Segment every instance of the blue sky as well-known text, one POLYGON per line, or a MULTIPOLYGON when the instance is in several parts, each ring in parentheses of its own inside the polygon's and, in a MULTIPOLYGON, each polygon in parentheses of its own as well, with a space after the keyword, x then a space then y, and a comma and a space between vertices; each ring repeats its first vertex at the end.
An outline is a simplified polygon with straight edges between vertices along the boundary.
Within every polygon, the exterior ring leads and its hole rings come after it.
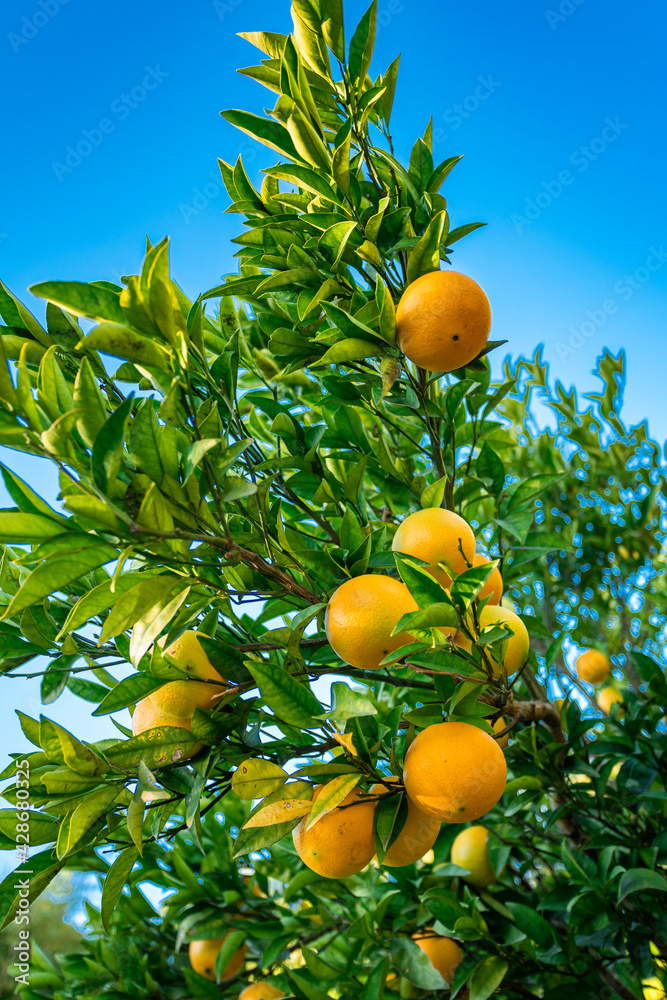
MULTIPOLYGON (((540 342, 556 376, 587 391, 594 387, 589 373, 602 347, 628 351, 627 413, 634 421, 648 417, 655 437, 667 436, 664 382, 667 371, 663 347, 667 280, 666 188, 659 178, 665 143, 664 43, 667 7, 654 1, 630 8, 619 0, 537 0, 506 5, 489 0, 453 4, 435 0, 380 0, 374 72, 382 72, 401 49, 403 55, 392 125, 397 152, 403 159, 433 114, 437 158, 467 154, 445 185, 453 226, 478 220, 490 224, 459 245, 452 264, 481 282, 492 302, 495 340, 507 338, 512 355, 531 354, 540 342)), ((0 17, 0 89, 12 99, 3 103, 5 153, 1 160, 0 277, 19 295, 33 282, 48 279, 115 279, 140 267, 146 232, 153 241, 172 235, 172 273, 191 296, 212 286, 234 268, 230 239, 240 231, 238 217, 223 214, 227 199, 218 178, 216 156, 233 162, 240 151, 252 177, 275 160, 272 153, 256 147, 218 116, 221 109, 240 107, 260 112, 272 95, 233 71, 256 61, 254 49, 235 34, 244 30, 290 31, 289 4, 272 0, 142 0, 141 4, 127 0, 5 0, 0 17), (85 155, 67 152, 81 143, 85 155)), ((88 720, 81 702, 65 697, 49 710, 84 736, 103 735, 100 721, 88 720)), ((55 493, 52 473, 36 461, 5 453, 3 459, 50 497, 55 493)), ((0 755, 21 745, 7 697, 0 702, 0 755)), ((19 698, 26 711, 40 711, 33 685, 24 684, 19 698)), ((348 38, 365 5, 356 0, 347 4, 348 38)))

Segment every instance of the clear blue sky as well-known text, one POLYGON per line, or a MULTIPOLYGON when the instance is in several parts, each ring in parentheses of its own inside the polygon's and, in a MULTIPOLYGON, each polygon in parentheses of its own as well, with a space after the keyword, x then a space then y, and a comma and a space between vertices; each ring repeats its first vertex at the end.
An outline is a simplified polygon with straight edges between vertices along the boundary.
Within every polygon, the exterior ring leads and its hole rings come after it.
MULTIPOLYGON (((461 244, 452 263, 481 282, 492 302, 495 339, 508 338, 511 354, 531 354, 540 342, 556 376, 587 391, 593 387, 589 373, 602 346, 628 350, 627 412, 635 421, 646 417, 660 441, 667 435, 664 338, 667 277, 666 189, 664 183, 665 120, 664 40, 667 27, 667 8, 654 0, 631 7, 619 0, 536 0, 511 4, 482 0, 453 4, 435 0, 379 0, 379 32, 372 70, 380 73, 402 49, 402 64, 392 123, 396 146, 403 159, 433 114, 437 157, 467 154, 445 185, 453 224, 483 220, 490 225, 461 244)), ((116 279, 139 268, 146 232, 153 241, 171 234, 173 274, 191 296, 214 285, 234 267, 230 239, 241 229, 237 217, 222 214, 227 201, 217 176, 216 156, 233 162, 240 151, 253 178, 275 157, 253 145, 219 117, 219 110, 238 106, 259 112, 273 97, 234 70, 257 61, 254 49, 235 34, 244 30, 291 30, 287 0, 159 0, 95 0, 5 0, 0 17, 0 90, 12 98, 2 103, 4 154, 1 158, 0 276, 19 295, 30 283, 47 279, 116 279), (90 152, 77 163, 66 150, 90 141, 90 152)), ((63 697, 50 711, 66 726, 79 714, 81 736, 100 732, 100 722, 82 718, 82 703, 63 697)), ((33 461, 7 454, 3 459, 53 496, 53 476, 33 461)), ((0 703, 1 754, 18 743, 6 694, 0 703)), ((348 38, 365 5, 355 0, 347 4, 348 38)), ((21 698, 27 711, 39 709, 27 684, 21 698)))

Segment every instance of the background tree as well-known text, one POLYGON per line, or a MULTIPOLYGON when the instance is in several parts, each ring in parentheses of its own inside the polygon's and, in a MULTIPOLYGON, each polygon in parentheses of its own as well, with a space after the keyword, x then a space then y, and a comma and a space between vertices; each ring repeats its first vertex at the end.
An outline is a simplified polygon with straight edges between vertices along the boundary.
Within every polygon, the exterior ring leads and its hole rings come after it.
MULTIPOLYGON (((219 165, 235 212, 243 216, 238 273, 191 302, 169 275, 167 240, 148 246, 142 273, 112 282, 43 282, 31 291, 47 302, 45 326, 2 286, 0 444, 50 459, 58 466, 64 512, 56 511, 6 467, 2 477, 16 507, 0 512, 3 672, 14 681, 33 657, 48 654, 41 699, 50 706, 66 687, 103 714, 120 713, 176 682, 188 698, 192 681, 171 644, 194 627, 212 668, 233 685, 209 707, 193 709, 188 727, 161 724, 135 735, 118 720, 119 739, 85 744, 50 717, 21 718, 31 775, 31 884, 35 898, 62 869, 98 872, 104 884, 101 911, 88 907, 90 933, 83 947, 23 990, 28 997, 227 997, 267 975, 278 990, 304 999, 442 995, 446 983, 412 937, 419 931, 456 939, 463 951, 451 995, 564 998, 580 994, 639 997, 649 977, 659 992, 665 955, 665 712, 662 458, 645 425, 627 429, 622 421, 623 357, 600 359, 601 390, 582 401, 549 381, 540 357, 506 365, 503 381, 493 382, 486 353, 444 378, 409 364, 396 343, 396 305, 406 285, 448 263, 456 243, 480 224, 451 227, 442 185, 460 157, 433 164, 430 124, 404 167, 394 156, 389 127, 398 60, 382 76, 370 77, 376 6, 369 8, 345 47, 342 8, 333 0, 297 0, 292 35, 246 34, 266 58, 243 71, 280 96, 265 117, 229 110, 224 117, 279 154, 257 191, 241 163, 219 165), (492 732, 511 726, 503 800, 484 818, 491 875, 472 886, 449 852, 461 825, 444 824, 431 853, 403 869, 380 863, 406 821, 401 781, 374 811, 378 861, 348 879, 324 879, 301 862, 288 835, 310 808, 314 782, 324 784, 319 806, 339 806, 346 792, 401 775, 404 755, 416 733, 446 718, 492 732), (414 561, 393 555, 391 542, 399 522, 416 509, 441 507, 462 514, 502 571, 507 602, 520 612, 532 638, 530 659, 510 681, 491 674, 489 657, 501 658, 507 631, 474 629, 469 621, 493 564, 463 571, 446 594, 414 561), (419 608, 401 623, 415 636, 396 662, 366 671, 341 662, 325 638, 324 615, 330 595, 347 580, 369 573, 402 578, 419 608), (587 686, 567 666, 576 647, 598 648, 610 656, 624 705, 600 716, 587 686), (215 965, 219 977, 244 942, 246 961, 235 978, 216 985, 190 968, 185 944, 226 936, 215 965), (149 882, 171 891, 155 909, 138 888, 149 882), (445 637, 455 628, 472 630, 468 651, 445 637), (316 678, 340 674, 330 693, 316 678)), ((14 873, 0 887, 2 919, 12 921, 17 899, 14 873)), ((14 849, 16 813, 0 813, 1 847, 14 849)), ((8 801, 18 802, 14 776, 25 755, 17 753, 3 773, 8 801)))

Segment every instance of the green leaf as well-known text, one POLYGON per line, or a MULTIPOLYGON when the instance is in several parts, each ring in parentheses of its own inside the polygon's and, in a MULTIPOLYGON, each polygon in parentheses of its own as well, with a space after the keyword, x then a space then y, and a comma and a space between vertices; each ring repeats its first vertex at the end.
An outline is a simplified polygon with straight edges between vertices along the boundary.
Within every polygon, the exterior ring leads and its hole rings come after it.
POLYGON ((108 320, 114 323, 124 323, 125 317, 120 304, 120 294, 107 288, 75 281, 64 282, 58 281, 46 281, 30 286, 31 293, 55 303, 77 315, 81 315, 94 320, 108 320))
POLYGON ((619 904, 632 893, 644 891, 658 891, 663 892, 667 891, 667 879, 656 871, 644 868, 636 868, 625 871, 620 880, 618 888, 618 900, 619 904))
POLYGON ((414 629, 442 628, 447 627, 458 627, 460 623, 456 610, 450 602, 433 603, 421 610, 403 615, 397 623, 392 634, 396 635, 403 631, 410 631, 414 629))
POLYGON ((94 350, 120 358, 138 365, 156 368, 162 371, 170 371, 170 354, 153 340, 136 332, 131 326, 106 322, 93 328, 81 343, 86 350, 94 350))
POLYGON ((77 548, 64 555, 58 554, 46 559, 31 572, 3 614, 2 618, 9 618, 55 592, 64 590, 72 583, 79 582, 91 571, 115 559, 118 554, 116 549, 97 540, 91 534, 90 545, 84 548, 77 548))
POLYGON ((429 193, 437 193, 445 180, 453 168, 463 157, 461 155, 450 157, 444 160, 438 167, 434 169, 432 174, 427 184, 426 189, 429 193))
POLYGON ((43 705, 54 703, 62 693, 66 686, 69 678, 69 667, 78 657, 57 657, 48 664, 46 671, 42 677, 40 685, 40 698, 43 705))
POLYGON ((246 665, 259 687, 263 699, 278 718, 290 725, 305 729, 318 728, 322 725, 317 719, 323 712, 322 706, 309 687, 300 683, 282 668, 272 663, 262 663, 247 659, 246 665))
POLYGON ((153 643, 173 619, 189 593, 191 588, 187 578, 182 578, 166 590, 158 601, 147 610, 139 621, 134 624, 130 641, 129 652, 129 658, 132 665, 138 668, 143 657, 153 643))
POLYGON ((278 790, 288 779, 288 773, 277 765, 261 758, 252 758, 241 763, 233 773, 231 781, 232 789, 240 798, 250 801, 257 798, 263 798, 278 790))
POLYGON ((36 514, 7 512, 2 511, 0 515, 0 542, 11 544, 35 543, 62 534, 62 525, 54 520, 36 514))
MULTIPOLYGON (((235 858, 261 850, 274 844, 290 833, 300 820, 298 816, 291 821, 265 827, 241 829, 235 841, 233 858, 235 858)), ((308 782, 294 781, 284 785, 275 792, 263 799, 250 814, 251 817, 268 806, 279 800, 292 799, 305 799, 310 800, 312 796, 312 787, 308 782)))
POLYGON ((111 763, 126 769, 136 768, 141 760, 151 770, 161 766, 181 761, 189 755, 197 743, 197 738, 189 731, 180 727, 161 726, 144 732, 126 741, 117 743, 105 750, 105 754, 111 763))
POLYGON ((497 956, 492 956, 484 959, 477 965, 469 981, 470 989, 470 1000, 486 1000, 494 993, 505 977, 509 966, 505 960, 497 956))
POLYGON ((374 0, 361 19, 354 33, 350 45, 348 64, 349 75, 353 85, 363 85, 370 67, 374 47, 376 27, 377 7, 377 0, 374 0))
POLYGON ((262 171, 268 175, 295 185, 303 190, 309 191, 316 195, 320 195, 335 204, 339 204, 336 194, 325 177, 321 174, 309 167, 289 164, 282 165, 269 168, 262 171))
POLYGON ((29 741, 41 749, 42 747, 40 740, 40 729, 39 722, 26 715, 19 710, 15 710, 22 732, 29 741))
POLYGON ((419 192, 422 193, 426 191, 428 182, 433 173, 433 160, 431 152, 429 148, 420 136, 416 141, 412 150, 410 159, 409 172, 412 179, 419 192))
POLYGON ((101 643, 114 637, 134 626, 139 619, 150 611, 168 593, 177 587, 183 585, 183 578, 177 577, 170 574, 164 574, 157 576, 150 576, 142 574, 139 582, 135 584, 128 590, 119 596, 105 622, 100 638, 101 643))
POLYGON ((445 491, 448 480, 446 475, 430 484, 426 488, 422 493, 420 498, 420 502, 422 509, 436 507, 441 507, 444 499, 445 491))
POLYGON ((155 407, 152 399, 140 401, 135 415, 129 425, 128 450, 131 462, 154 483, 161 485, 165 474, 177 479, 178 471, 178 457, 175 440, 165 427, 159 424, 155 407))
POLYGON ((446 238, 446 242, 448 246, 456 242, 477 229, 487 224, 485 223, 474 223, 460 226, 455 229, 450 231, 446 238))
POLYGON ((311 363, 311 367, 333 364, 344 364, 348 362, 367 358, 384 356, 386 352, 382 347, 375 343, 356 338, 352 338, 335 343, 317 362, 311 363))
POLYGON ((120 853, 109 870, 104 881, 100 914, 104 928, 108 933, 112 914, 120 897, 123 888, 131 871, 139 856, 139 852, 135 846, 127 848, 120 853))
POLYGON ((125 436, 126 424, 131 414, 133 401, 131 394, 108 418, 100 429, 93 444, 91 462, 91 466, 96 486, 103 494, 107 492, 108 478, 114 467, 113 462, 115 455, 122 446, 125 436))
MULTIPOLYGON (((29 833, 25 834, 30 847, 55 842, 57 836, 59 821, 57 817, 53 816, 31 809, 29 813, 29 833)), ((15 843, 17 839, 17 809, 0 809, 0 832, 15 843)))
POLYGON ((5 466, 0 463, 0 468, 5 487, 11 498, 20 510, 35 515, 42 515, 55 521, 67 528, 70 527, 69 519, 54 510, 43 500, 22 480, 18 476, 5 466))
POLYGON ((331 265, 334 269, 339 262, 344 252, 350 238, 357 228, 357 223, 354 221, 338 222, 328 228, 319 239, 319 246, 332 254, 333 258, 331 265))
POLYGON ((381 105, 382 116, 385 122, 389 123, 392 111, 400 59, 400 54, 390 65, 383 77, 382 81, 385 91, 381 99, 381 105))
POLYGON ((58 839, 57 850, 58 857, 61 858, 80 847, 82 842, 91 829, 97 822, 109 809, 120 793, 120 789, 118 785, 104 787, 86 796, 79 804, 73 812, 62 821, 61 828, 61 833, 58 839))
POLYGON ((447 984, 445 980, 434 967, 428 957, 419 947, 416 942, 409 938, 394 938, 391 942, 391 954, 393 962, 400 974, 420 989, 427 990, 443 990, 447 984))
POLYGON ((521 903, 508 902, 507 906, 511 913, 518 928, 531 940, 535 942, 542 948, 548 948, 553 940, 554 932, 550 923, 532 908, 521 903))
POLYGON ((550 474, 550 473, 531 476, 509 488, 507 492, 507 496, 503 502, 503 508, 508 512, 513 511, 560 481, 563 477, 563 473, 550 474))
POLYGON ((69 768, 77 773, 87 777, 97 777, 105 774, 110 769, 104 760, 98 757, 71 733, 58 724, 42 716, 40 720, 40 740, 47 755, 52 755, 56 761, 65 763, 69 768))
POLYGON ((478 476, 482 479, 491 480, 493 494, 497 496, 503 489, 505 482, 505 469, 502 461, 489 445, 487 442, 484 442, 476 462, 476 471, 478 476))
MULTIPOLYGON (((420 608, 426 608, 433 604, 448 604, 455 615, 455 610, 445 590, 426 569, 418 565, 409 557, 395 551, 394 555, 397 568, 403 582, 407 587, 420 608)), ((458 625, 458 616, 455 621, 458 625)))
POLYGON ((0 929, 5 927, 14 920, 19 907, 20 893, 20 886, 26 886, 28 890, 26 898, 29 905, 39 896, 63 867, 65 863, 55 859, 51 850, 49 849, 32 856, 29 860, 7 875, 0 885, 0 929))
POLYGON ((439 270, 440 254, 440 246, 447 213, 443 210, 439 212, 432 218, 424 234, 410 254, 408 261, 407 279, 408 285, 424 274, 439 270))
POLYGON ((466 609, 477 596, 491 576, 498 562, 492 561, 486 564, 466 570, 455 579, 450 590, 452 600, 455 604, 461 602, 466 609))
POLYGON ((108 692, 97 707, 92 713, 93 716, 103 716, 126 708, 151 694, 163 685, 163 681, 150 675, 142 673, 135 673, 123 679, 113 688, 108 692))
POLYGON ((82 412, 77 424, 77 429, 87 447, 91 449, 97 435, 107 418, 107 407, 96 381, 92 366, 88 358, 84 357, 81 362, 75 381, 73 397, 74 405, 82 412))
POLYGON ((344 23, 343 0, 320 0, 321 26, 323 38, 336 58, 344 63, 345 57, 344 23))
POLYGON ((135 572, 127 572, 112 580, 111 578, 89 591, 75 603, 59 633, 56 637, 56 641, 61 641, 63 637, 109 609, 118 599, 121 594, 128 590, 142 579, 142 574, 135 572))
POLYGON ((299 158, 293 142, 287 129, 279 123, 241 110, 230 110, 221 112, 223 118, 237 128, 280 154, 292 159, 299 158))
POLYGON ((362 776, 360 771, 355 774, 343 774, 331 779, 322 787, 313 803, 306 825, 306 830, 313 828, 321 818, 330 813, 342 803, 358 784, 362 776))
POLYGON ((350 718, 375 715, 378 707, 363 692, 351 688, 345 682, 334 682, 331 686, 331 699, 333 707, 328 714, 329 718, 338 721, 345 721, 350 718))

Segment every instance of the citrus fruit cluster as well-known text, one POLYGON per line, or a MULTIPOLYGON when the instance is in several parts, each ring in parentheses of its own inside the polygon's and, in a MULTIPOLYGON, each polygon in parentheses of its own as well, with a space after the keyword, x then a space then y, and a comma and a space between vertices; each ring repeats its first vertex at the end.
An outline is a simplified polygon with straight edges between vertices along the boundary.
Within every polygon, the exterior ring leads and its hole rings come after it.
MULTIPOLYGON (((377 669, 392 653, 411 642, 413 637, 404 630, 394 634, 397 624, 404 615, 419 609, 406 585, 393 577, 374 573, 360 575, 345 582, 333 594, 328 605, 325 624, 328 641, 336 653, 353 668, 370 670, 377 669)), ((398 525, 392 544, 393 550, 420 560, 435 580, 448 590, 455 578, 471 567, 490 563, 489 558, 475 551, 475 537, 470 525, 456 513, 439 507, 432 507, 413 512, 398 525)), ((504 584, 496 566, 478 596, 478 601, 485 603, 478 615, 479 630, 495 625, 505 626, 509 636, 503 645, 503 666, 487 654, 495 676, 514 674, 523 664, 529 654, 529 635, 522 621, 513 611, 500 605, 504 584)), ((449 633, 455 643, 469 652, 472 647, 471 635, 475 625, 470 619, 468 633, 454 627, 441 630, 449 633)))

